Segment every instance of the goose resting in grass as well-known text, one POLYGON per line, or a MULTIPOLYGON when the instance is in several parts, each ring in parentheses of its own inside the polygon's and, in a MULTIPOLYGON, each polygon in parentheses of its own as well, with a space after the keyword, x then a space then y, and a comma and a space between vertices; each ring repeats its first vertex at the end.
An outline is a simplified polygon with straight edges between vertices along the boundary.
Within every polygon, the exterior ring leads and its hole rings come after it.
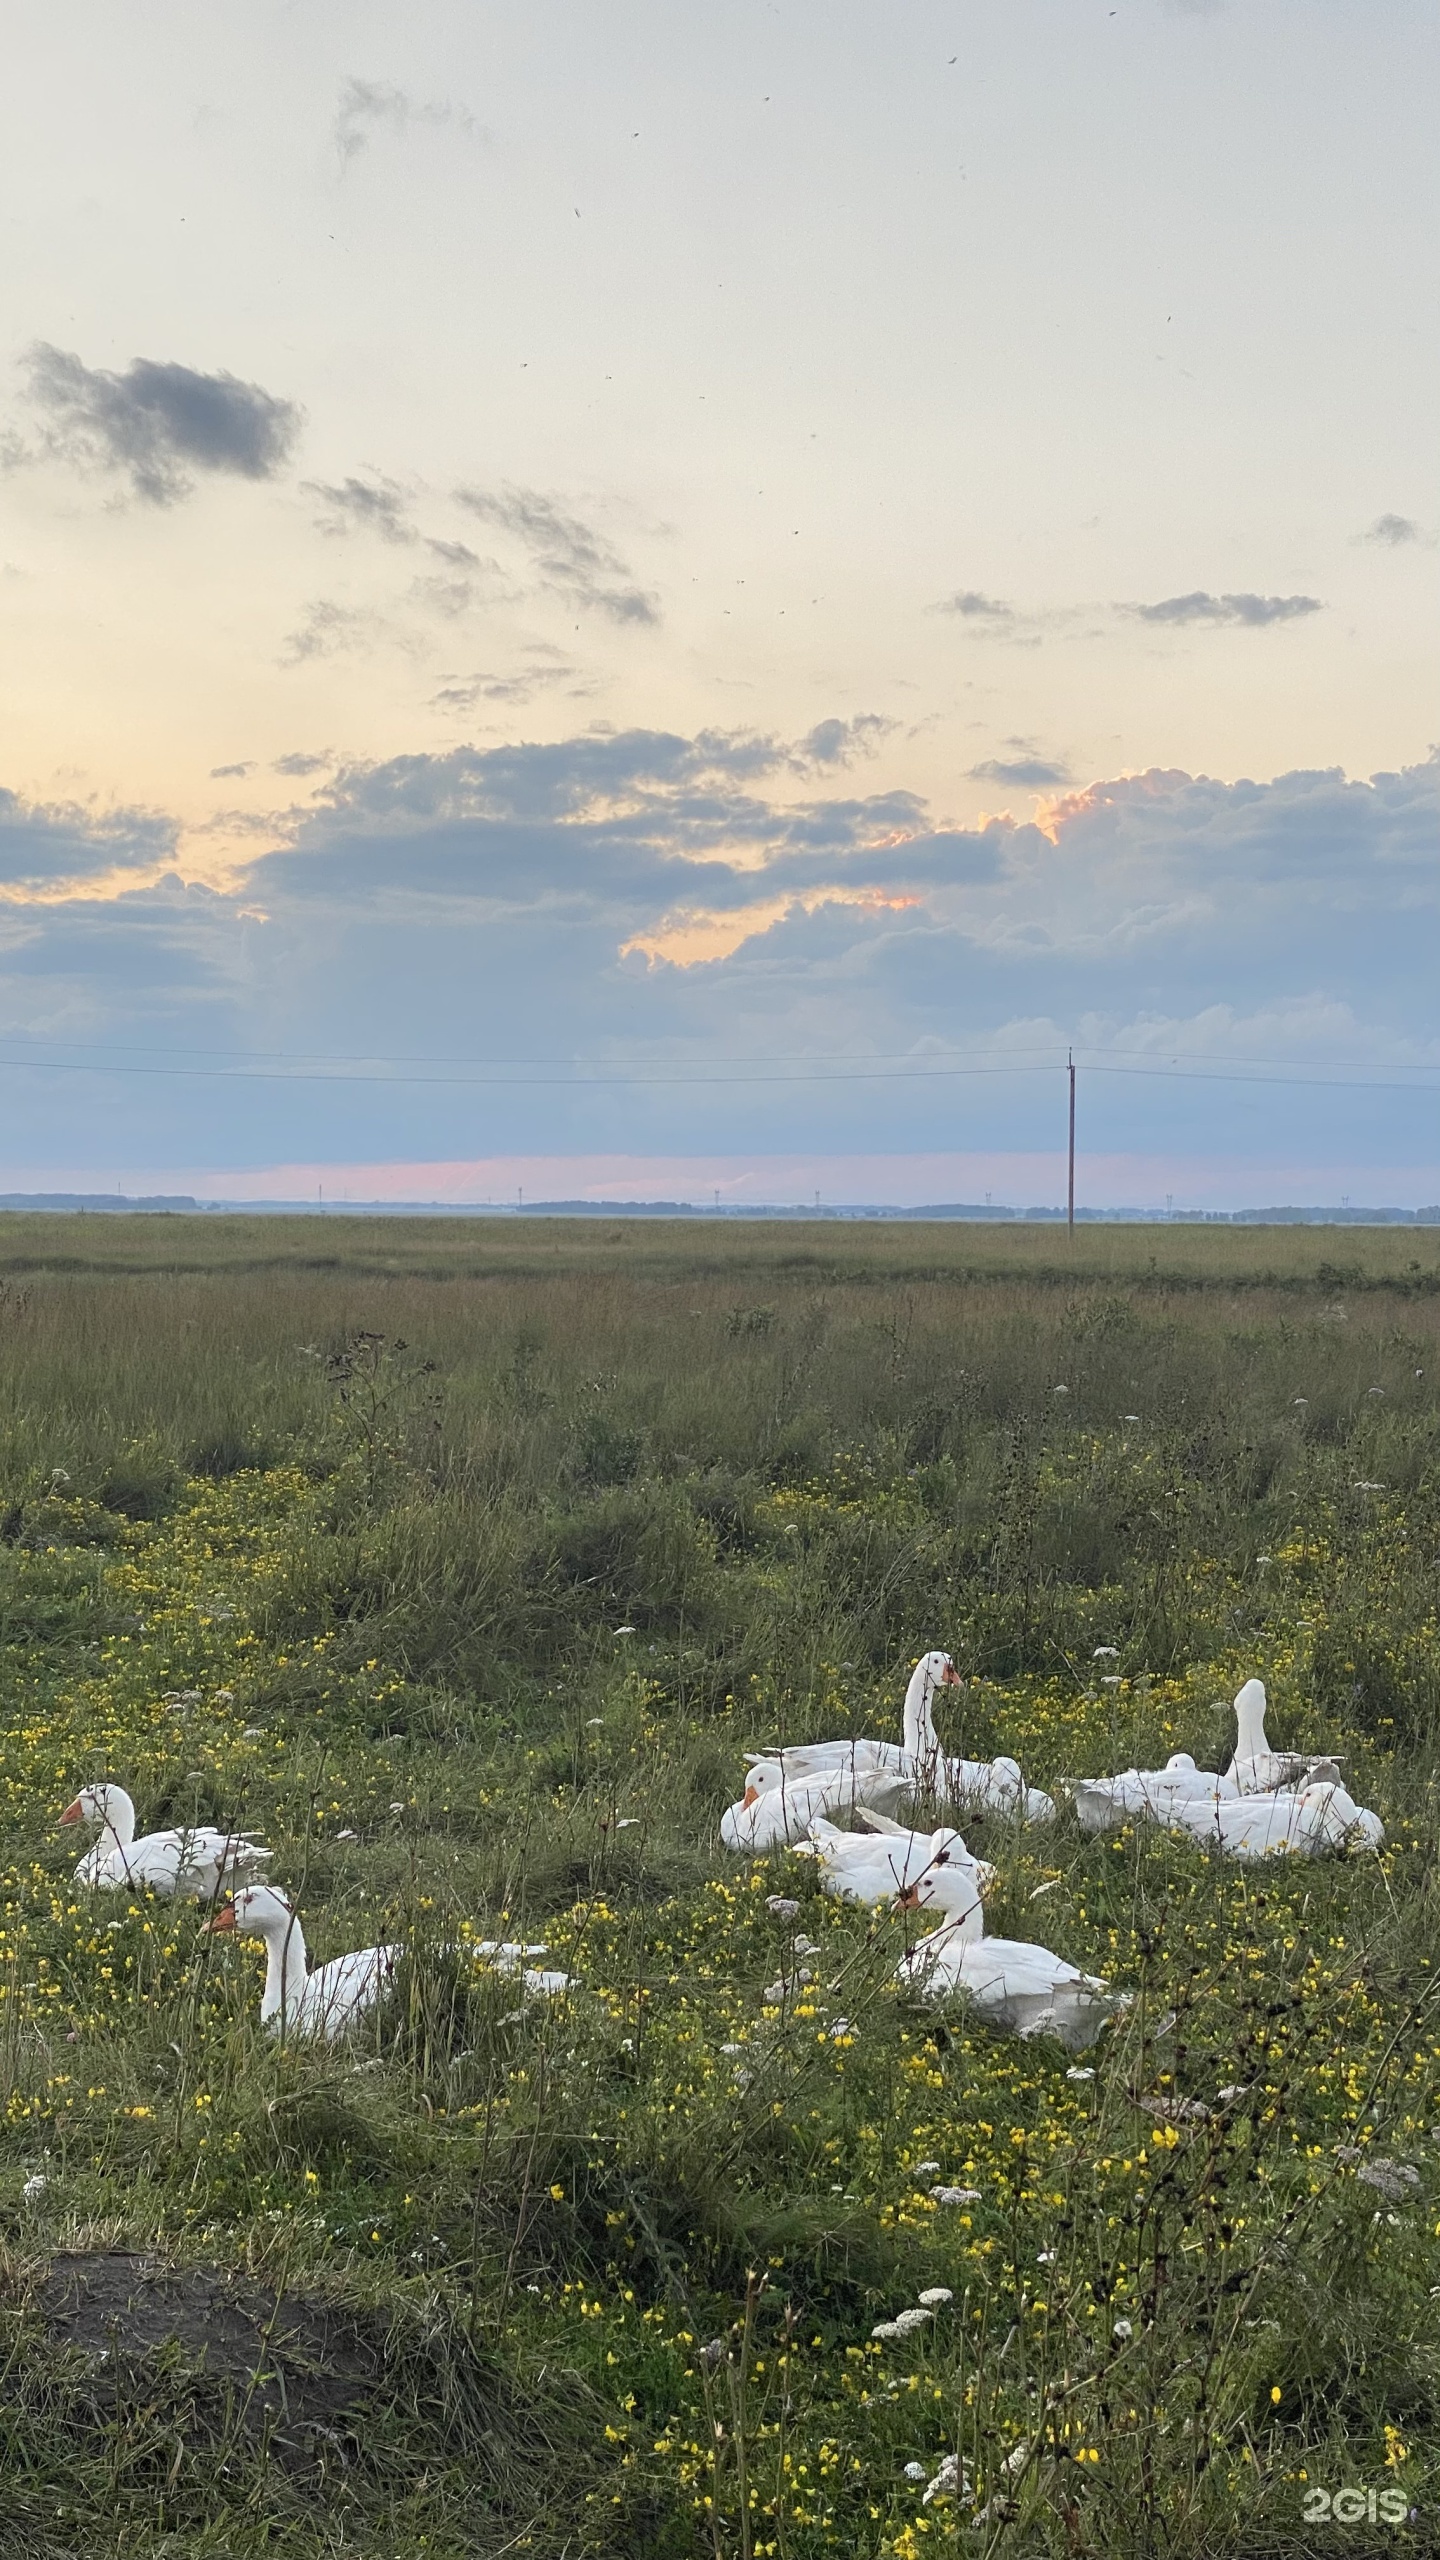
POLYGON ((1291 1787, 1317 1765, 1301 1754, 1272 1752, 1265 1734, 1266 1695, 1263 1683, 1253 1678, 1243 1684, 1235 1699, 1236 1747, 1229 1769, 1224 1774, 1199 1770, 1189 1752, 1173 1753, 1162 1771, 1128 1770, 1114 1777, 1073 1782, 1073 1801, 1081 1828, 1093 1836, 1129 1821, 1152 1819, 1167 1824, 1182 1819, 1189 1828, 1190 1812, 1291 1787))
POLYGON ((1186 1829, 1195 1840, 1216 1846, 1223 1854, 1249 1862, 1280 1854, 1318 1855, 1327 1852, 1378 1849, 1384 1841, 1384 1825, 1373 1811, 1359 1806, 1340 1782, 1333 1763, 1315 1763, 1303 1789, 1221 1801, 1195 1800, 1179 1803, 1169 1817, 1172 1826, 1186 1829))
POLYGON ((946 1915, 945 1925, 907 1951, 897 1976, 931 2001, 963 1996, 983 2020, 1024 2037, 1053 2033, 1069 2051, 1078 2052, 1094 2042, 1112 2017, 1129 2005, 1129 1998, 1098 1977, 1089 1976, 1039 1944, 985 1936, 981 1904, 967 1901, 967 1880, 946 1868, 930 1870, 895 1898, 899 1909, 937 1908, 946 1915))
POLYGON ((745 1796, 727 1809, 719 1824, 722 1844, 741 1854, 792 1844, 804 1838, 816 1818, 855 1811, 864 1805, 892 1805, 906 1790, 905 1778, 880 1768, 839 1765, 795 1780, 777 1763, 761 1762, 751 1768, 745 1796))
POLYGON ((815 1858, 823 1891, 836 1897, 867 1904, 889 1901, 932 1868, 947 1867, 968 1879, 976 1906, 995 1880, 997 1870, 987 1862, 972 1858, 959 1831, 945 1826, 930 1833, 914 1831, 863 1808, 859 1818, 876 1827, 866 1833, 842 1831, 819 1815, 812 1822, 809 1837, 795 1843, 797 1853, 815 1858))
POLYGON ((919 1659, 909 1680, 902 1715, 902 1741, 898 1745, 862 1737, 788 1746, 747 1754, 753 1770, 756 1765, 783 1768, 787 1782, 809 1779, 842 1767, 891 1771, 908 1777, 915 1764, 938 1754, 940 1746, 933 1715, 933 1695, 938 1686, 964 1686, 949 1655, 936 1649, 919 1659))
POLYGON ((746 1799, 779 1783, 805 1782, 832 1770, 885 1771, 901 1777, 907 1789, 964 1813, 990 1812, 1042 1823, 1054 1819, 1056 1808, 1051 1796, 1038 1789, 1026 1787, 1018 1763, 1004 1755, 989 1763, 945 1756, 934 1720, 934 1695, 941 1686, 964 1686, 948 1654, 932 1650, 916 1664, 907 1689, 903 1715, 903 1741, 899 1746, 866 1738, 792 1746, 751 1756, 746 1799))
POLYGON ((1233 1778, 1198 1769, 1190 1753, 1176 1752, 1159 1772, 1131 1769, 1107 1779, 1073 1781, 1073 1803, 1082 1830, 1093 1836, 1135 1820, 1153 1819, 1168 1824, 1177 1804, 1189 1802, 1207 1803, 1239 1797, 1233 1778))
POLYGON ((225 1888, 259 1877, 273 1853, 241 1835, 198 1825, 135 1837, 136 1810, 129 1794, 118 1785, 103 1784, 84 1787, 60 1817, 61 1824, 87 1823, 99 1825, 99 1836, 73 1870, 76 1884, 100 1890, 148 1889, 162 1896, 214 1901, 225 1888))
POLYGON ((390 1983, 400 1950, 393 1946, 377 1946, 346 1954, 310 1971, 300 1920, 283 1894, 269 1885, 245 1886, 207 1922, 208 1931, 260 1937, 266 1948, 267 1970, 260 2020, 280 2036, 337 2038, 372 2011, 390 1983))

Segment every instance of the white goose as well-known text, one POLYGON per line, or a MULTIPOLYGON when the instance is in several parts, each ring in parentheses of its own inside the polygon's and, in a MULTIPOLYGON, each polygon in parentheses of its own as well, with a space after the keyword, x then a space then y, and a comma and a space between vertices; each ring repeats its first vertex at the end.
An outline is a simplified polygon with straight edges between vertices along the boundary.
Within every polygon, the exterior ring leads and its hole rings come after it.
POLYGON ((875 1827, 868 1833, 845 1832, 819 1816, 812 1821, 809 1838, 796 1842, 797 1853, 815 1858, 823 1891, 836 1897, 867 1904, 889 1901, 933 1867, 948 1867, 968 1879, 976 1905, 996 1879, 995 1867, 971 1856, 959 1831, 945 1826, 931 1833, 916 1832, 865 1809, 860 1818, 875 1827))
POLYGON ((936 1907, 947 1915, 945 1925, 909 1950, 898 1969, 899 1978, 933 2001, 963 1995, 985 2021, 1024 2037, 1052 2033, 1072 2052, 1092 2044, 1110 2019, 1129 2005, 1129 1998, 1098 1977, 1089 1976, 1038 1944, 985 1937, 981 1904, 969 1900, 966 1878, 933 1868, 895 1898, 900 1908, 936 1907))
POLYGON ((1252 1678, 1243 1684, 1234 1701, 1237 1730, 1235 1751, 1228 1773, 1236 1792, 1243 1796, 1267 1793, 1290 1784, 1306 1770, 1306 1757, 1293 1753, 1276 1753, 1269 1748, 1265 1732, 1266 1692, 1262 1681, 1252 1678))
POLYGON ((1332 1850, 1344 1851, 1378 1849, 1384 1841, 1384 1825, 1373 1811, 1359 1806, 1340 1782, 1332 1762, 1314 1764, 1303 1789, 1210 1802, 1199 1800, 1178 1804, 1169 1818, 1174 1826, 1187 1830, 1196 1840, 1216 1846, 1222 1853, 1248 1862, 1282 1854, 1317 1855, 1332 1850))
POLYGON ((377 1946, 346 1954, 309 1971, 301 1922, 284 1895, 269 1885, 245 1886, 207 1922, 209 1932, 259 1936, 266 1946, 267 1970, 260 2020, 280 2036, 338 2038, 373 2009, 391 1981, 400 1950, 393 1946, 377 1946))
POLYGON ((202 1826, 165 1830, 135 1839, 136 1812, 132 1797, 119 1785, 103 1784, 84 1787, 60 1817, 61 1824, 87 1823, 99 1825, 99 1836, 74 1869, 75 1883, 99 1890, 130 1890, 143 1887, 163 1896, 213 1900, 228 1886, 258 1877, 273 1853, 243 1836, 202 1826))
POLYGON ((1198 1769, 1190 1753, 1176 1752, 1159 1771, 1131 1769, 1109 1778, 1072 1782, 1073 1803, 1082 1830, 1093 1837, 1129 1821, 1151 1819, 1168 1824, 1175 1806, 1181 1803, 1206 1803, 1237 1798, 1240 1792, 1232 1777, 1198 1769))
POLYGON ((745 1796, 727 1809, 720 1821, 720 1839, 727 1848, 744 1854, 802 1841, 816 1819, 838 1813, 853 1813, 862 1806, 892 1804, 906 1791, 906 1777, 881 1768, 840 1764, 796 1780, 780 1764, 761 1761, 751 1767, 745 1796))
POLYGON ((746 1797, 780 1783, 779 1772, 787 1782, 806 1781, 831 1769, 884 1770, 902 1777, 907 1787, 966 1813, 991 1812, 1041 1823, 1055 1818, 1056 1807, 1050 1795, 1025 1785, 1018 1763, 1004 1755, 988 1763, 945 1756, 934 1720, 934 1696, 939 1687, 964 1685, 949 1655, 936 1649, 919 1659, 911 1676, 903 1708, 903 1740, 899 1746, 866 1738, 785 1747, 767 1754, 752 1754, 746 1797))
POLYGON ((940 1746, 933 1715, 933 1693, 939 1686, 964 1686, 949 1654, 935 1649, 919 1659, 908 1683, 902 1716, 902 1742, 897 1745, 862 1737, 782 1747, 746 1755, 752 1766, 749 1784, 753 1784, 755 1766, 783 1768, 787 1782, 808 1779, 839 1767, 882 1769, 908 1777, 917 1761, 937 1756, 940 1746))

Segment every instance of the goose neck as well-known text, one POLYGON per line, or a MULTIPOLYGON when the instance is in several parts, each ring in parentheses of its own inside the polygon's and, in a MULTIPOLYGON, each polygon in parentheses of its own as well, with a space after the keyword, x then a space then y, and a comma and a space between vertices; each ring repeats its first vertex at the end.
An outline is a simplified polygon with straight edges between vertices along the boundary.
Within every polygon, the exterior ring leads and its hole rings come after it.
POLYGON ((267 1975, 261 2010, 262 2023, 278 2015, 293 2017, 301 2001, 308 1973, 307 1955, 300 1921, 296 1913, 277 1913, 267 1917, 261 1927, 267 1955, 267 1975))
POLYGON ((934 1678, 928 1662, 921 1662, 915 1669, 907 1689, 903 1715, 904 1750, 911 1759, 929 1758, 939 1751, 939 1737, 934 1723, 933 1706, 934 1678))
POLYGON ((130 1846, 135 1837, 136 1813, 133 1801, 125 1790, 117 1786, 109 1786, 105 1792, 101 1839, 112 1838, 117 1846, 123 1849, 130 1846))

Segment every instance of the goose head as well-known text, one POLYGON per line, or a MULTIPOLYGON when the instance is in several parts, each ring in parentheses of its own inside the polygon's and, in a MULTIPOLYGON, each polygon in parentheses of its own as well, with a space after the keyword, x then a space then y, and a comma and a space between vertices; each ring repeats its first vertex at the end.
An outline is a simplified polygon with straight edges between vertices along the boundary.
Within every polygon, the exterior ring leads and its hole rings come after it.
POLYGON ((931 1835, 929 1859, 895 1896, 896 1908, 911 1911, 932 1907, 944 1913, 957 1914, 966 1912, 995 1885, 998 1871, 991 1863, 971 1856, 959 1832, 946 1828, 931 1835))
POLYGON ((135 1810, 133 1802, 125 1790, 115 1785, 102 1783, 83 1787, 59 1818, 62 1825, 80 1824, 108 1829, 124 1844, 128 1844, 134 1837, 135 1810))
POLYGON ((1192 1754, 1184 1751, 1177 1751, 1169 1756, 1165 1764, 1166 1770, 1170 1772, 1195 1772, 1197 1765, 1192 1754))
POLYGON ((297 1927, 296 1916, 286 1897, 271 1885, 243 1886, 229 1902, 222 1905, 205 1925, 207 1933, 232 1933, 258 1937, 268 1941, 284 1937, 297 1927))
POLYGON ((936 1909, 962 1937, 980 1939, 985 1932, 981 1895, 994 1878, 996 1871, 985 1862, 971 1859, 967 1854, 961 1862, 948 1856, 933 1863, 895 1895, 894 1908, 911 1914, 923 1909, 936 1909))

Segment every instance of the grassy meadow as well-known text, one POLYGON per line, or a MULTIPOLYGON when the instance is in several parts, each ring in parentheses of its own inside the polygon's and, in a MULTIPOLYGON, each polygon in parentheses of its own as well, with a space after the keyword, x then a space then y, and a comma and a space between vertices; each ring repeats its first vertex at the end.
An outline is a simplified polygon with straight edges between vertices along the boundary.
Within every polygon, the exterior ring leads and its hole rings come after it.
POLYGON ((1440 1795, 1440 1235, 1418 1231, 1035 1228, 8 1216, 0 1220, 0 2467, 6 2546, 35 2560, 469 2560, 911 2560, 1440 2550, 1440 1795), (909 1666, 940 1644, 966 1679, 939 1702, 950 1749, 1013 1752, 1039 1786, 1191 1751, 1223 1767, 1240 1680, 1265 1678, 1273 1744, 1334 1750, 1389 1832, 1380 1857, 1240 1868, 1151 1827, 1100 1839, 976 1820, 966 1839, 1002 1870, 989 1928, 1042 1941, 1135 1994, 1130 2011, 1082 2060, 919 2005, 892 1980, 914 1920, 824 1900, 802 1859, 727 1857, 716 1830, 751 1745, 861 1731, 895 1737, 909 1666), (130 1787, 144 1829, 187 1819, 241 1823, 272 1845, 316 1959, 389 1937, 406 1950, 390 2002, 347 2044, 281 2047, 259 2028, 259 1949, 207 1934, 193 1907, 78 1891, 63 1806, 101 1776, 130 1787), (471 1936, 543 1941, 573 1988, 544 2003, 463 1952, 471 1936), (924 2324, 873 2336, 938 2287, 924 2324))

